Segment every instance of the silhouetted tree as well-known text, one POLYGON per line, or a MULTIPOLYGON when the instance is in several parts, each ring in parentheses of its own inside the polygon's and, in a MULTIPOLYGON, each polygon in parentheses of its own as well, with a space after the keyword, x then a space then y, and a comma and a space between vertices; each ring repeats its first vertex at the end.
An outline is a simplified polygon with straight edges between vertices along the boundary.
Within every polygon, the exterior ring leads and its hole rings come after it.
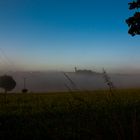
POLYGON ((7 91, 10 91, 14 89, 16 85, 16 82, 13 78, 13 77, 6 75, 2 76, 0 76, 0 87, 4 89, 5 91, 5 104, 6 102, 7 98, 6 100, 6 95, 7 91))
POLYGON ((15 79, 14 81, 13 77, 6 75, 2 76, 0 76, 0 87, 4 89, 6 94, 8 92, 6 91, 10 91, 15 88, 16 84, 15 79))
MULTIPOLYGON (((128 33, 132 35, 132 36, 139 35, 140 35, 140 12, 138 11, 136 12, 135 12, 133 16, 128 18, 126 21, 127 25, 128 23, 129 28, 128 33)), ((140 0, 136 0, 138 1, 134 1, 130 3, 129 4, 129 10, 137 9, 137 11, 140 7, 140 0)))

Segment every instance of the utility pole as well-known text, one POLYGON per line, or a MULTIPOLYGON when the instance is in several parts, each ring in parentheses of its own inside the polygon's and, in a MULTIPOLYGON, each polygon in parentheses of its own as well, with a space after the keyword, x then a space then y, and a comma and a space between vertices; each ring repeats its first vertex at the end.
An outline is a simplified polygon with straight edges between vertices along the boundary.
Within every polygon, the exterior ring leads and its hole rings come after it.
POLYGON ((26 87, 26 78, 24 76, 23 82, 23 86, 22 93, 27 93, 28 91, 28 89, 26 87))

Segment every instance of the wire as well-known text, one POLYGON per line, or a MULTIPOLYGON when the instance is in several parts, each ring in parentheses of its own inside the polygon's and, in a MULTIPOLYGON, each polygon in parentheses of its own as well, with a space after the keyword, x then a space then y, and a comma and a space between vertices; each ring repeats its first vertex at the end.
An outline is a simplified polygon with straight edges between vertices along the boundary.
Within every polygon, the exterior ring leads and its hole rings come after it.
MULTIPOLYGON (((0 52, 2 54, 2 56, 0 56, 3 60, 2 61, 4 60, 6 62, 3 62, 11 68, 12 67, 13 69, 15 69, 15 65, 14 62, 9 58, 9 56, 8 57, 4 50, 2 48, 0 48, 0 52), (2 56, 3 56, 3 57, 2 56), (4 59, 3 58, 4 58, 4 59)), ((9 71, 9 68, 8 68, 9 71)))

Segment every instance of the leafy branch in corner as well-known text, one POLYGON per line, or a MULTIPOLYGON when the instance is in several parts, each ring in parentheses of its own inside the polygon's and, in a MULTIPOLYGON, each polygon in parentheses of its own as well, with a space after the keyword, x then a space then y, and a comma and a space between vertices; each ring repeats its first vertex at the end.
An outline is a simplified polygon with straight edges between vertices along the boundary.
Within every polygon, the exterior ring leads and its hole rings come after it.
POLYGON ((134 1, 127 4, 129 4, 129 10, 135 10, 133 9, 137 10, 131 18, 130 16, 127 20, 126 18, 126 23, 128 24, 129 28, 128 33, 132 35, 132 36, 139 35, 140 35, 140 12, 138 10, 140 7, 140 0, 136 0, 138 1, 134 1))

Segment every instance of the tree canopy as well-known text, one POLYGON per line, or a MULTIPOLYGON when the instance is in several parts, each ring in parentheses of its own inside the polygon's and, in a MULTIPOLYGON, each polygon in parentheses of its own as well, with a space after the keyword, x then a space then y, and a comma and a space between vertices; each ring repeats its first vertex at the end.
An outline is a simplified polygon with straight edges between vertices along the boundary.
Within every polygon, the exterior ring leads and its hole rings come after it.
POLYGON ((16 85, 16 81, 14 80, 12 76, 4 75, 5 76, 0 76, 0 87, 4 89, 6 91, 4 92, 10 91, 14 89, 16 85))
POLYGON ((132 36, 139 35, 140 35, 140 12, 138 10, 140 7, 140 0, 136 0, 138 1, 134 1, 127 4, 129 4, 129 10, 136 10, 136 11, 133 16, 128 18, 126 21, 127 25, 128 23, 129 28, 128 33, 132 35, 132 36))

